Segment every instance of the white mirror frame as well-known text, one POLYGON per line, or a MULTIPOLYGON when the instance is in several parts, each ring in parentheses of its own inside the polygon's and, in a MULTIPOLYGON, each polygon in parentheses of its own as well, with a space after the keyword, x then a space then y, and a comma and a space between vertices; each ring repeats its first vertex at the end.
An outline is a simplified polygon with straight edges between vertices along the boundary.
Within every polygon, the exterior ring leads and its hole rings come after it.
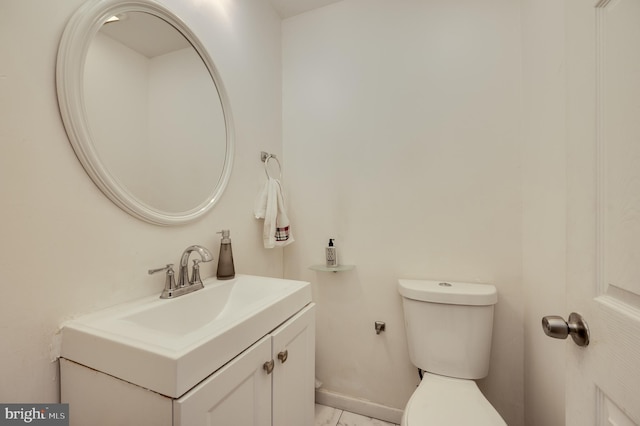
POLYGON ((229 101, 220 76, 209 54, 197 37, 182 20, 164 6, 152 0, 95 0, 83 4, 72 17, 65 28, 59 47, 56 71, 56 81, 59 105, 62 118, 69 139, 77 156, 87 173, 104 194, 126 212, 142 220, 159 225, 177 225, 186 223, 201 217, 217 203, 228 183, 232 168, 234 152, 234 133, 229 101), (119 184, 102 163, 95 149, 87 120, 84 96, 84 64, 92 40, 106 20, 112 16, 128 12, 145 12, 164 20, 176 28, 193 46, 204 62, 216 86, 223 109, 226 131, 226 150, 223 172, 212 194, 198 206, 187 211, 175 213, 158 210, 140 201, 119 184))

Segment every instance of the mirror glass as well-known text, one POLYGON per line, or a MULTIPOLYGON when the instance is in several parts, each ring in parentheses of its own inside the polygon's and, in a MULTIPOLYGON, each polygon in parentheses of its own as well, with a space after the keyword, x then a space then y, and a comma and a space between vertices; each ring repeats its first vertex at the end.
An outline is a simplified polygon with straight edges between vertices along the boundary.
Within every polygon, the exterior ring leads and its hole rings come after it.
POLYGON ((92 20, 88 19, 86 13, 74 15, 63 36, 58 62, 58 89, 62 115, 73 146, 88 173, 107 196, 128 212, 149 222, 165 225, 185 223, 202 215, 215 204, 225 187, 230 173, 233 150, 233 141, 230 114, 222 84, 210 58, 193 33, 171 12, 148 0, 134 9, 120 8, 115 0, 96 2, 92 20), (70 80, 75 73, 80 79, 70 80), (83 45, 81 38, 89 39, 83 45))

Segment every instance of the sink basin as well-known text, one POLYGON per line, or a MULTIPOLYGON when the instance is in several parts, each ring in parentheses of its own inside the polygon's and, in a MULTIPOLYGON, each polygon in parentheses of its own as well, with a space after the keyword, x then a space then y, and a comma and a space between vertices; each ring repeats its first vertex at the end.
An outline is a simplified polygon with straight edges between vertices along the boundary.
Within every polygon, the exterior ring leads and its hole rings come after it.
POLYGON ((204 289, 173 299, 162 299, 152 296, 79 317, 62 324, 62 357, 170 397, 179 397, 252 344, 311 302, 311 290, 308 282, 244 275, 237 275, 234 279, 222 281, 211 278, 204 280, 204 289))

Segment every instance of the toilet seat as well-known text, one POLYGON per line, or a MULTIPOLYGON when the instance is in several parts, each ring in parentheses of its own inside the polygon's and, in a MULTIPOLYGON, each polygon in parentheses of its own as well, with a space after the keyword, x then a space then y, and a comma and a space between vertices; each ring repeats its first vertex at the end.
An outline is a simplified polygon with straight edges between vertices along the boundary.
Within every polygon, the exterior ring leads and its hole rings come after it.
POLYGON ((422 381, 407 403, 402 420, 401 426, 463 426, 467 425, 480 426, 508 426, 502 418, 481 392, 473 380, 452 378, 429 373, 425 373, 422 381))

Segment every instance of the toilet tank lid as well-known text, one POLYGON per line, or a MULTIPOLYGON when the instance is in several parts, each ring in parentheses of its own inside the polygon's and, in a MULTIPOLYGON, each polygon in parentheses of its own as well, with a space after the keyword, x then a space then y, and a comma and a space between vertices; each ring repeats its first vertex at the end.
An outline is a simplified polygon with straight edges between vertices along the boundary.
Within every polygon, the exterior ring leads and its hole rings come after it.
POLYGON ((476 305, 480 306, 489 305, 493 305, 497 303, 497 291, 495 286, 488 284, 463 283, 459 282, 431 280, 419 280, 399 279, 399 293, 404 297, 410 299, 435 303, 466 305, 476 305))

